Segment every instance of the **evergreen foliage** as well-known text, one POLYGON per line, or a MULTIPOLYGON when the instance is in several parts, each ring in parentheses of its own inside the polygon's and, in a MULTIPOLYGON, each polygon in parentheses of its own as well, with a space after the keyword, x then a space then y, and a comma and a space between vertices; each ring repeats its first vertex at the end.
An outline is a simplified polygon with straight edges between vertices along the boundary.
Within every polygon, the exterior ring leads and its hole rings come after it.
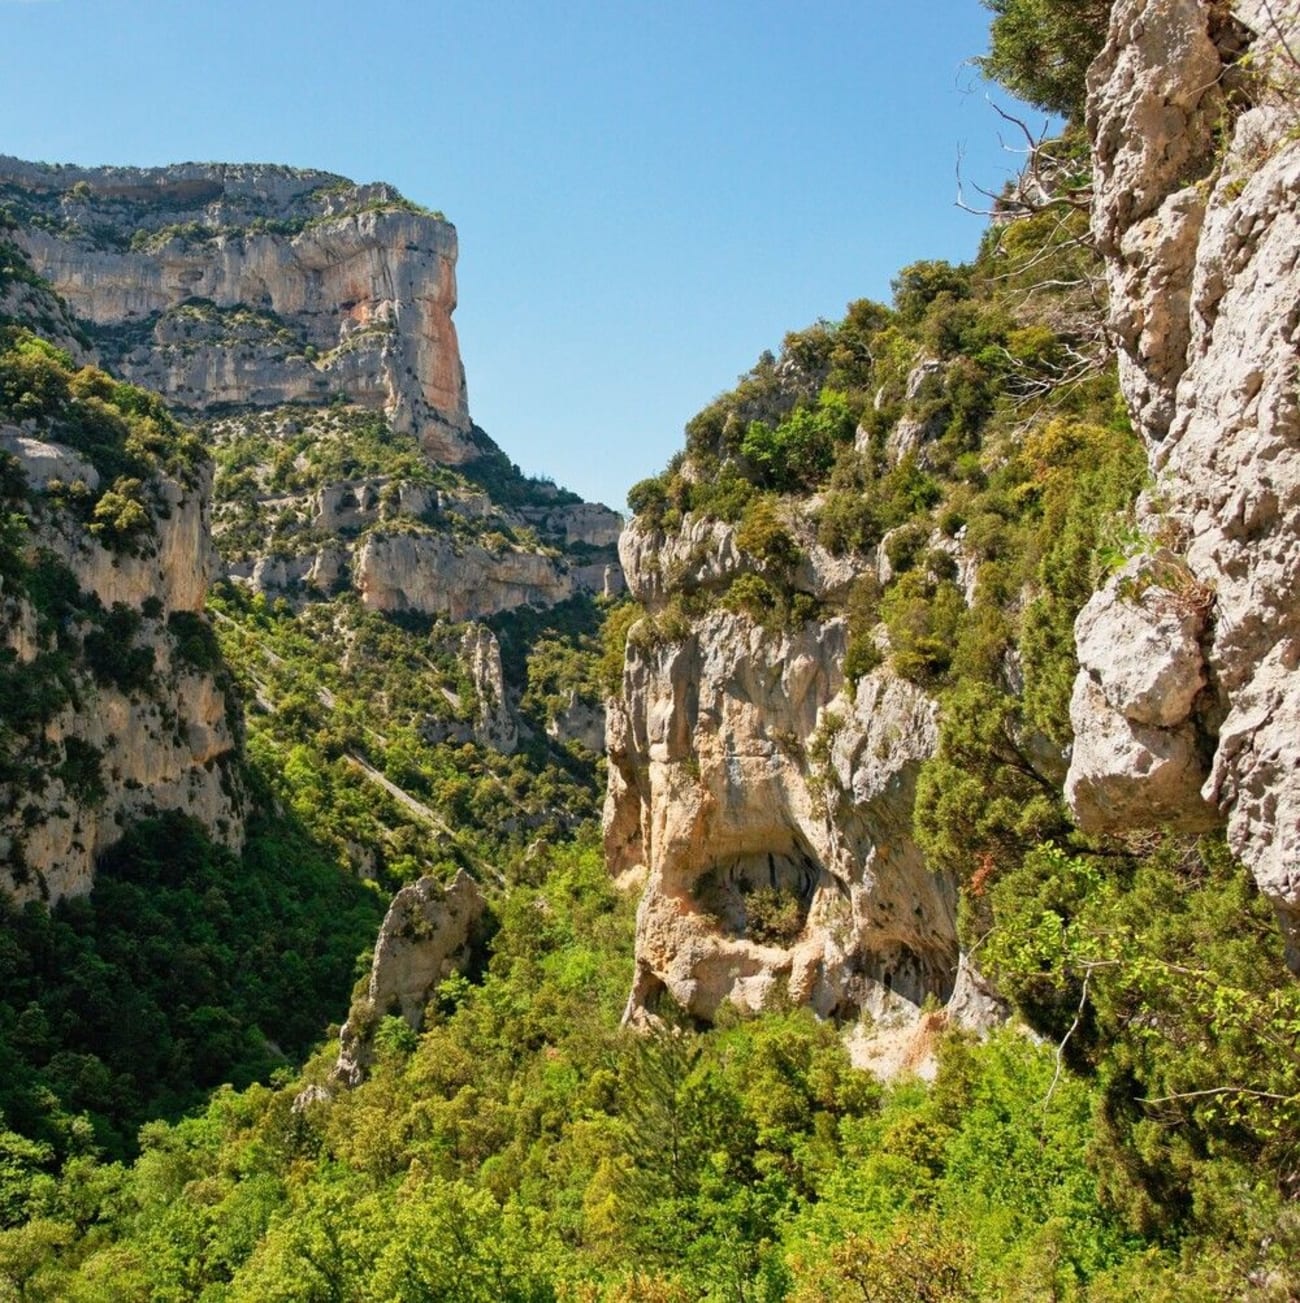
POLYGON ((1077 122, 1082 121, 1086 90, 1086 70, 1104 43, 1111 9, 1110 0, 982 0, 995 16, 991 24, 989 53, 975 60, 981 72, 1019 97, 1043 109, 1077 122))
POLYGON ((118 1159, 134 1151, 136 1129, 150 1117, 179 1115, 224 1081, 247 1084, 307 1053, 351 983, 355 957, 372 936, 382 909, 377 896, 337 869, 289 820, 263 818, 255 822, 242 857, 214 845, 191 820, 171 816, 135 827, 99 861, 92 897, 65 901, 52 912, 36 903, 19 910, 5 905, 0 985, 0 1045, 7 1068, 0 1086, 0 1110, 10 1126, 45 1146, 44 1171, 58 1158, 87 1152, 118 1159))

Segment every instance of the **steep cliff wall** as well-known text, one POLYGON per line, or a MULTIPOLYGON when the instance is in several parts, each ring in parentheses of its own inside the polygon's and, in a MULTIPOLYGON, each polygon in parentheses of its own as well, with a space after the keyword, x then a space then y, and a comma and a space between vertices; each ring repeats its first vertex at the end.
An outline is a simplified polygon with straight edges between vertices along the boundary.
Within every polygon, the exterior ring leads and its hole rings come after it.
MULTIPOLYGON (((860 1012, 909 1023, 927 1000, 949 1001, 960 979, 955 883, 929 870, 912 834, 912 814, 918 770, 936 746, 936 704, 927 693, 883 668, 850 683, 844 671, 850 624, 844 614, 781 629, 716 603, 686 630, 669 630, 665 572, 687 583, 684 559, 694 557, 694 590, 720 592, 763 564, 736 544, 733 526, 687 519, 676 534, 633 520, 619 549, 632 594, 645 604, 647 618, 630 633, 621 697, 610 704, 607 732, 609 781, 604 820, 606 855, 612 871, 644 886, 637 922, 636 973, 626 1015, 634 1023, 653 1015, 664 991, 688 1014, 710 1021, 725 1002, 753 1011, 787 998, 829 1016, 855 1018, 860 1012)), ((848 566, 809 540, 798 583, 810 598, 842 597, 848 566)), ((973 990, 969 979, 961 981, 960 1016, 975 1024, 997 1013, 994 1003, 973 990)))
POLYGON ((1300 478, 1300 139, 1300 73, 1294 57, 1300 25, 1293 5, 1244 0, 1229 7, 1200 0, 1122 0, 1113 11, 1108 44, 1090 72, 1089 116, 1096 180, 1092 227, 1107 264, 1122 383, 1157 478, 1140 520, 1149 539, 1170 549, 1136 561, 1091 602, 1079 625, 1082 662, 1073 708, 1076 740, 1068 787, 1081 824, 1095 830, 1124 831, 1156 821, 1194 829, 1224 818, 1230 843, 1274 902, 1295 940, 1300 923, 1300 774, 1295 759, 1300 723, 1300 478), (1163 674, 1187 688, 1168 695, 1158 719, 1145 707, 1149 687, 1163 674))
POLYGON ((50 167, 0 157, 0 198, 22 225, 18 240, 40 275, 48 279, 89 333, 104 365, 123 377, 167 395, 173 405, 198 411, 229 405, 266 407, 291 401, 321 402, 335 395, 387 414, 397 429, 418 434, 433 459, 455 465, 481 455, 469 421, 465 385, 454 325, 456 232, 441 216, 419 210, 386 185, 357 185, 331 174, 265 166, 183 165, 155 169, 50 167))
MULTIPOLYGON (((120 838, 133 819, 168 809, 196 816, 218 840, 237 846, 242 837, 242 795, 234 772, 235 724, 210 629, 200 613, 216 560, 209 533, 211 469, 196 441, 173 424, 158 400, 89 368, 11 324, 0 335, 0 490, 4 498, 0 567, 0 885, 20 900, 80 894, 90 890, 95 856, 120 838)), ((20 304, 12 294, 10 317, 47 327, 61 315, 60 304, 31 283, 20 304)))
POLYGON ((218 454, 216 536, 230 573, 277 597, 354 588, 371 609, 471 619, 529 604, 552 605, 578 593, 616 591, 618 514, 542 485, 528 486, 486 435, 471 424, 454 324, 456 232, 440 215, 422 211, 385 184, 357 185, 331 174, 255 165, 178 165, 159 169, 53 167, 0 158, 0 200, 16 223, 15 237, 36 271, 57 289, 92 353, 113 373, 163 394, 172 406, 206 422, 200 433, 218 454), (512 480, 506 502, 446 473, 448 467, 468 467, 482 480, 512 480))
MULTIPOLYGON (((981 1023, 999 1011, 962 951, 979 946, 995 924, 990 895, 1045 843, 1086 847, 1061 797, 1072 738, 1068 701, 1077 666, 1071 628, 1092 592, 1117 521, 1131 506, 1146 470, 1142 446, 1128 426, 1090 288, 1101 276, 1081 212, 1045 211, 994 227, 970 267, 922 261, 899 272, 893 305, 852 302, 844 319, 796 333, 687 425, 685 452, 628 496, 637 513, 619 544, 625 574, 646 618, 629 629, 621 697, 610 712, 606 849, 612 868, 630 882, 644 874, 630 1019, 645 1017, 664 993, 694 1016, 710 1020, 725 1002, 753 1009, 786 996, 841 1019, 859 1012, 918 1026, 923 1005, 946 1004, 950 1020, 981 1023)), ((1155 723, 1203 687, 1197 659, 1145 685, 1155 723)), ((1204 613, 1188 593, 1188 615, 1151 608, 1156 625, 1195 643, 1204 613)), ((1140 651, 1127 662, 1136 683, 1144 667, 1140 651)), ((1184 769, 1197 745, 1180 736, 1184 769)), ((863 1059, 889 1059, 859 1045, 863 1059)))

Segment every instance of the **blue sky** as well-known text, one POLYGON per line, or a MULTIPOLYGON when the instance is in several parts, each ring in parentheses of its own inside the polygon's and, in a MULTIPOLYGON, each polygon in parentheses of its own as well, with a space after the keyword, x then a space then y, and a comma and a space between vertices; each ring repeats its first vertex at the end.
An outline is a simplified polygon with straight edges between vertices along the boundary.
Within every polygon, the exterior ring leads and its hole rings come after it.
POLYGON ((458 0, 0 0, 0 152, 53 162, 155 164, 184 160, 275 161, 394 183, 412 199, 444 211, 460 231, 458 323, 473 416, 521 466, 622 509, 629 484, 660 469, 682 442, 682 424, 789 330, 839 315, 851 298, 887 298, 892 273, 920 257, 969 258, 983 223, 955 207, 957 157, 967 178, 995 190, 1013 167, 983 85, 964 61, 985 49, 988 14, 976 0, 808 0, 660 0, 458 0))

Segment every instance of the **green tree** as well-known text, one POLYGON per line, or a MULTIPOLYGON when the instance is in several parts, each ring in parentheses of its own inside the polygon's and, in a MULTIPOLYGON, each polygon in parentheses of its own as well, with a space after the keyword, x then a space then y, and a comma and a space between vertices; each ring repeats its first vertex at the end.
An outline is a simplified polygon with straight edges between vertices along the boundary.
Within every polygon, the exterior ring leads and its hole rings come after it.
POLYGON ((1078 122, 1084 115, 1087 69, 1105 42, 1111 6, 1110 0, 982 0, 995 15, 990 30, 990 51, 975 61, 983 75, 1003 85, 1015 95, 1047 111, 1078 122))

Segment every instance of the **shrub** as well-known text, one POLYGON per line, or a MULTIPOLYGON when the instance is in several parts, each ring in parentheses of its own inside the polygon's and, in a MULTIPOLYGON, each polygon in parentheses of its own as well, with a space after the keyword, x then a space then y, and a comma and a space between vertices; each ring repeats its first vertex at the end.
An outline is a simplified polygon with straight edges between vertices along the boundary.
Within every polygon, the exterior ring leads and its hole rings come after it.
POLYGON ((97 680, 128 693, 146 689, 152 680, 155 660, 153 647, 134 647, 134 640, 142 621, 139 613, 122 603, 117 603, 102 619, 100 627, 86 634, 83 644, 86 661, 97 680))
POLYGON ((930 531, 926 524, 918 521, 901 526, 890 534, 884 544, 885 553, 891 567, 896 574, 901 574, 911 569, 916 563, 929 537, 930 531))
POLYGON ((889 591, 882 601, 882 614, 889 632, 892 664, 899 675, 921 684, 931 683, 948 669, 952 659, 959 627, 965 608, 961 592, 949 581, 933 582, 921 571, 909 571, 889 591))
POLYGON ((661 477, 650 477, 634 483, 627 493, 627 502, 630 511, 646 525, 652 528, 662 526, 664 514, 668 507, 668 496, 665 484, 661 477))
POLYGON ((796 893, 790 890, 770 887, 762 887, 749 892, 745 898, 746 931, 749 938, 760 944, 788 947, 796 940, 803 929, 806 913, 802 902, 796 893))
POLYGON ((767 566, 779 569, 787 569, 797 564, 802 554, 781 515, 775 499, 770 496, 761 496, 752 500, 746 508, 736 534, 736 544, 767 566))
POLYGON ((168 618, 168 627, 176 641, 176 653, 179 659, 197 671, 208 672, 215 670, 221 663, 220 649, 214 632, 208 621, 200 614, 188 611, 173 611, 168 618))
POLYGON ((864 551, 876 544, 882 535, 876 506, 868 495, 860 491, 847 491, 831 489, 825 496, 816 516, 819 543, 834 555, 838 556, 853 551, 864 551))
POLYGON ((721 605, 729 611, 746 614, 759 623, 768 623, 778 618, 783 605, 782 596, 765 578, 756 574, 742 574, 736 578, 720 600, 721 605))
POLYGON ((748 424, 741 446, 741 453, 754 468, 763 486, 780 492, 814 488, 831 471, 838 446, 852 439, 856 423, 849 409, 845 395, 832 390, 824 390, 815 407, 801 406, 774 428, 759 419, 748 424))
POLYGON ((119 477, 96 503, 92 511, 89 530, 110 548, 117 550, 134 550, 138 545, 140 538, 151 530, 153 522, 148 509, 143 500, 143 483, 137 478, 119 477))

